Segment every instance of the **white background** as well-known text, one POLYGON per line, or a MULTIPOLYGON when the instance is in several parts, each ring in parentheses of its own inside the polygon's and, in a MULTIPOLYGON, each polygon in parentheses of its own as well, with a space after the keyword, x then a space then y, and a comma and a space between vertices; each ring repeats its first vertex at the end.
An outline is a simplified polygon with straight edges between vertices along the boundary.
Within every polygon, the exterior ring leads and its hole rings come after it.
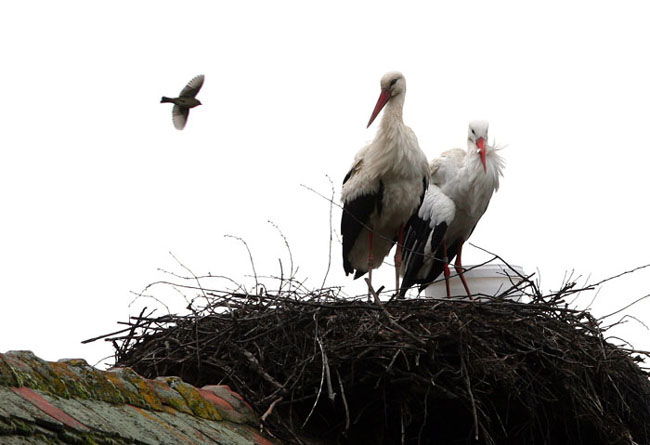
MULTIPOLYGON (((0 352, 25 348, 48 360, 82 356, 94 364, 113 352, 108 342, 81 345, 79 341, 124 327, 116 324, 156 301, 134 298, 149 282, 172 278, 157 268, 188 275, 169 252, 196 274, 224 275, 251 287, 251 265, 242 243, 223 235, 242 236, 251 248, 258 275, 279 275, 279 258, 287 272, 290 257, 271 219, 287 237, 300 278, 310 287, 320 287, 328 265, 329 203, 300 184, 330 195, 329 175, 335 185, 337 203, 341 182, 357 150, 374 137, 375 127, 364 128, 379 94, 379 79, 387 70, 402 70, 408 85, 404 116, 429 158, 452 146, 464 147, 470 119, 490 120, 490 139, 505 145, 506 171, 499 190, 470 241, 540 275, 542 289, 556 289, 571 270, 581 285, 649 263, 648 212, 650 129, 649 8, 645 2, 547 2, 533 6, 519 2, 452 2, 426 7, 414 2, 162 2, 39 2, 4 2, 0 8, 1 60, 0 157, 0 352), (200 107, 192 111, 185 131, 173 129, 170 104, 159 104, 161 95, 176 95, 194 75, 206 74, 200 107)), ((605 315, 650 292, 648 268, 604 285, 592 306, 595 315, 605 315)), ((343 276, 338 241, 335 236, 328 285, 341 285, 348 296, 364 292, 363 283, 343 276)), ((636 321, 614 332, 640 348, 650 349, 647 330, 636 321)), ((178 292, 159 286, 148 290, 177 312, 187 304, 178 292)), ((643 301, 626 312, 650 324, 650 301, 643 301)), ((463 252, 466 265, 490 258, 469 245, 463 252)), ((387 264, 374 278, 389 288, 394 274, 387 264)), ((205 287, 228 287, 228 281, 206 280, 205 287)), ((334 208, 333 226, 338 229, 341 209, 334 208)), ((587 306, 594 292, 585 294, 578 303, 587 306)))

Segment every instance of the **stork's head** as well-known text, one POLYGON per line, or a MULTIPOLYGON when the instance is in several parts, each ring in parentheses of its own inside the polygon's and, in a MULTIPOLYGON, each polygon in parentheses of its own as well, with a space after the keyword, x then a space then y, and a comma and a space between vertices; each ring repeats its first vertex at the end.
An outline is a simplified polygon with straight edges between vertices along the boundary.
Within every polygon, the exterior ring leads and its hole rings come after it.
POLYGON ((381 93, 370 119, 367 126, 369 127, 382 109, 391 98, 400 94, 404 94, 406 90, 406 85, 404 77, 400 72, 394 72, 387 72, 382 78, 380 82, 381 89, 381 93))
POLYGON ((470 151, 475 146, 477 150, 477 153, 480 157, 484 170, 487 171, 486 162, 486 147, 489 123, 486 121, 473 121, 469 123, 468 136, 468 143, 470 151))

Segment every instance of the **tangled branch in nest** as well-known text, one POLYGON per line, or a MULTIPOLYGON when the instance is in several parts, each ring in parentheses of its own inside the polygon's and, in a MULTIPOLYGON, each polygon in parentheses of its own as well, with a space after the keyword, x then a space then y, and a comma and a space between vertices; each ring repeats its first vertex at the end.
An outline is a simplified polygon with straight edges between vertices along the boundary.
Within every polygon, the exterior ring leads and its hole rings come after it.
POLYGON ((117 366, 128 366, 147 377, 174 374, 195 385, 225 383, 244 396, 260 414, 268 432, 290 443, 384 443, 581 444, 650 443, 650 383, 638 352, 607 343, 602 326, 588 312, 567 308, 565 297, 583 290, 569 284, 553 295, 542 296, 532 282, 527 283, 532 302, 523 305, 501 297, 486 301, 423 299, 368 303, 363 298, 339 299, 335 288, 306 293, 298 284, 273 294, 265 291, 255 295, 233 292, 204 291, 211 303, 191 316, 133 317, 129 329, 120 337, 106 338, 115 344, 117 366))

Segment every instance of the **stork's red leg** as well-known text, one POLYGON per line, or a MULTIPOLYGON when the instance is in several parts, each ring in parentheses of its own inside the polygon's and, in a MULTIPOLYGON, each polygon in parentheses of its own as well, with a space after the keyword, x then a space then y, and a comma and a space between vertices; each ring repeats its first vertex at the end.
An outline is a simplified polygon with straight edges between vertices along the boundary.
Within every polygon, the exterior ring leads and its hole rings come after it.
POLYGON ((464 276, 464 269, 461 263, 461 257, 462 247, 464 242, 461 238, 460 243, 456 257, 455 265, 454 266, 456 271, 459 276, 469 298, 472 299, 472 295, 464 276))
POLYGON ((447 297, 449 298, 450 296, 450 285, 449 281, 450 275, 449 263, 447 253, 447 249, 446 242, 444 239, 442 243, 443 249, 443 253, 444 257, 443 260, 444 264, 443 266, 445 281, 447 297))
POLYGON ((402 261, 403 236, 404 224, 402 224, 399 228, 397 246, 396 245, 395 262, 396 284, 396 292, 399 292, 399 278, 402 261))

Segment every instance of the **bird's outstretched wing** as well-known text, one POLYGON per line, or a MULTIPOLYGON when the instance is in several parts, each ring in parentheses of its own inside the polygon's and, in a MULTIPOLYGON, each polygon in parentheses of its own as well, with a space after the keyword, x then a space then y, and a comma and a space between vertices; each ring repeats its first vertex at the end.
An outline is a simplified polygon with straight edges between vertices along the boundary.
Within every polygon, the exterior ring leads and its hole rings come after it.
POLYGON ((428 188, 418 212, 413 215, 405 227, 403 273, 403 279, 400 291, 400 297, 414 284, 424 284, 436 279, 430 276, 434 268, 434 263, 439 262, 438 254, 447 229, 455 217, 455 206, 452 200, 435 185, 431 184, 428 188))
POLYGON ((174 105, 172 111, 172 116, 174 127, 179 130, 181 130, 185 127, 189 113, 189 109, 185 107, 174 105))
POLYGON ((184 97, 195 97, 198 93, 203 85, 205 76, 203 75, 199 75, 190 80, 180 93, 179 96, 184 97))

